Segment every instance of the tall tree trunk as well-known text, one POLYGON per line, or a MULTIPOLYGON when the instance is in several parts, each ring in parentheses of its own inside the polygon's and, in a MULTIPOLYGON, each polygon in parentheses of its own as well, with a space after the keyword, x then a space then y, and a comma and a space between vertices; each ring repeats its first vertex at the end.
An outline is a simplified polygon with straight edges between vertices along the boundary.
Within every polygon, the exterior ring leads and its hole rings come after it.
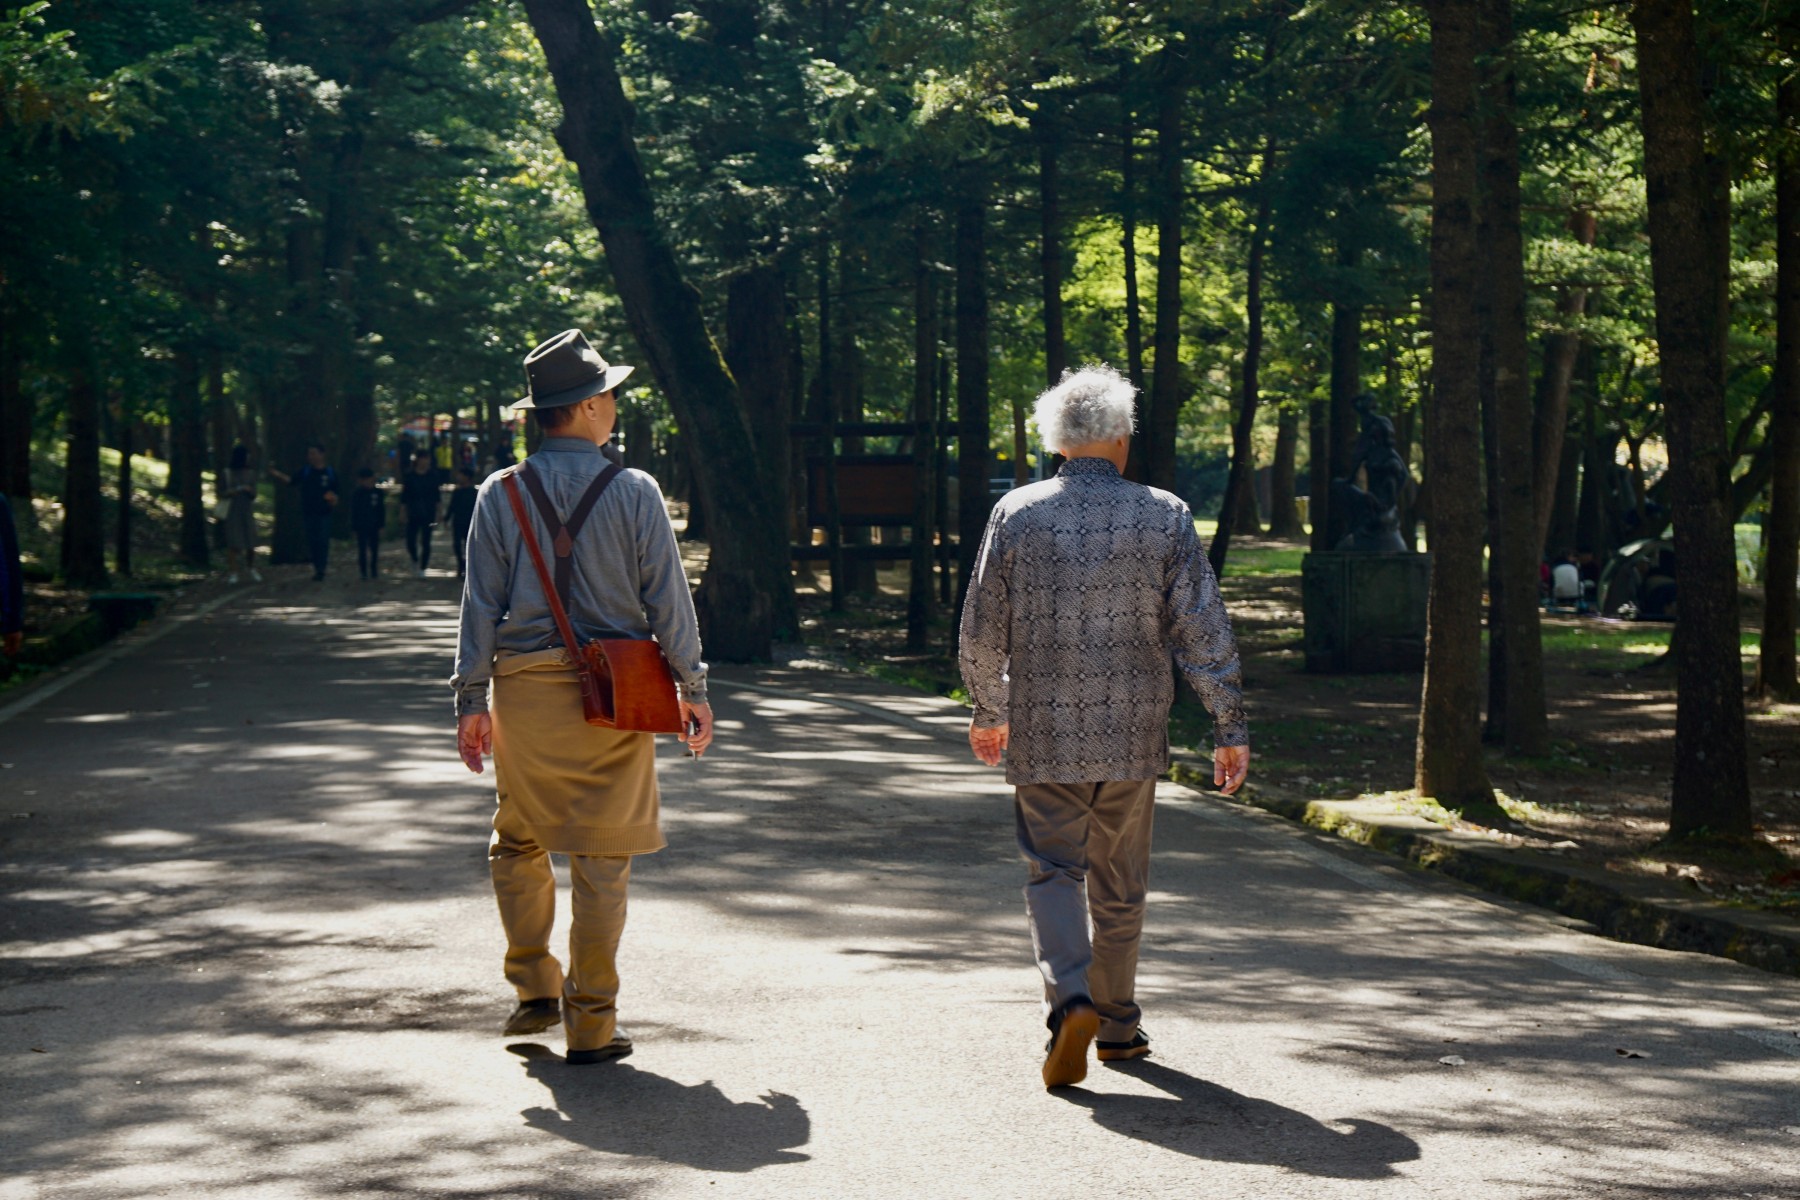
POLYGON ((915 483, 911 537, 907 618, 907 648, 910 653, 924 653, 929 647, 929 628, 935 609, 932 587, 932 538, 935 521, 937 442, 935 399, 937 330, 936 325, 937 299, 926 226, 922 221, 914 233, 914 367, 912 413, 914 428, 912 451, 915 483))
POLYGON ((723 661, 768 659, 773 640, 799 637, 783 511, 762 491, 763 472, 736 385, 705 324, 697 292, 687 283, 660 226, 631 133, 633 109, 622 88, 612 46, 601 35, 587 0, 526 0, 526 13, 546 56, 564 111, 557 141, 577 167, 589 214, 601 238, 627 320, 702 467, 697 482, 714 526, 709 565, 695 599, 709 656, 723 661))
POLYGON ((1479 426, 1480 330, 1475 299, 1485 274, 1475 227, 1478 172, 1475 130, 1476 35, 1474 6, 1458 0, 1429 0, 1432 98, 1429 113, 1432 147, 1431 308, 1434 358, 1431 406, 1426 423, 1427 466, 1432 487, 1430 548, 1433 556, 1428 615, 1427 653, 1414 775, 1419 793, 1480 820, 1498 811, 1485 768, 1480 739, 1480 656, 1482 505, 1479 489, 1466 485, 1480 476, 1480 452, 1469 432, 1479 426))
POLYGON ((1309 454, 1308 473, 1308 522, 1310 529, 1309 547, 1315 552, 1334 549, 1335 543, 1329 539, 1329 496, 1331 481, 1330 404, 1328 399, 1312 399, 1307 406, 1307 437, 1309 454))
POLYGON ((117 433, 117 446, 120 456, 117 480, 118 500, 116 511, 114 557, 114 570, 118 575, 129 577, 133 574, 131 549, 134 484, 133 480, 132 459, 134 452, 135 415, 128 404, 121 400, 117 433))
POLYGON ((991 508, 989 493, 990 427, 989 404, 989 337, 985 239, 987 213, 985 188, 976 183, 965 188, 957 203, 955 238, 956 300, 956 397, 958 420, 959 559, 957 607, 960 611, 991 508))
POLYGON ((1617 436, 1602 439, 1593 411, 1597 401, 1591 394, 1586 401, 1586 434, 1583 441, 1581 478, 1577 510, 1576 541, 1580 547, 1592 550, 1603 563, 1618 545, 1612 510, 1611 482, 1617 436))
MULTIPOLYGON (((1533 459, 1537 546, 1547 550, 1552 519, 1566 450, 1569 406, 1575 367, 1582 343, 1580 334, 1566 327, 1548 335, 1544 343, 1542 367, 1533 408, 1533 459)), ((1585 313, 1589 290, 1582 285, 1562 288, 1557 301, 1558 320, 1565 325, 1579 319, 1585 313)), ((1592 211, 1577 209, 1571 214, 1570 229, 1583 244, 1593 246, 1597 233, 1597 217, 1592 211)))
POLYGON ((1125 299, 1125 333, 1128 376, 1141 395, 1145 392, 1145 376, 1140 288, 1138 278, 1136 169, 1137 165, 1136 124, 1129 102, 1125 100, 1122 135, 1121 194, 1122 249, 1125 299))
POLYGON ((183 561, 191 566, 203 568, 208 565, 208 515, 201 468, 206 456, 206 427, 202 410, 200 361, 192 350, 183 348, 174 355, 174 382, 171 396, 172 436, 179 448, 177 460, 183 466, 178 476, 172 469, 173 492, 180 505, 179 549, 183 561))
POLYGON ((1155 180, 1158 230, 1155 319, 1152 350, 1154 367, 1147 414, 1141 425, 1142 458, 1146 484, 1171 491, 1175 488, 1176 445, 1183 394, 1180 354, 1183 223, 1185 200, 1182 121, 1187 90, 1181 64, 1171 51, 1165 51, 1164 79, 1157 95, 1157 160, 1155 180))
POLYGON ((1046 381, 1051 387, 1058 382, 1067 366, 1063 296, 1063 244, 1059 156, 1060 148, 1060 130, 1053 117, 1046 116, 1036 126, 1039 138, 1040 233, 1040 259, 1043 305, 1046 381))
POLYGON ((1515 754, 1543 755, 1549 744, 1538 608, 1542 536, 1534 503, 1529 378, 1518 134, 1514 118, 1516 85, 1513 52, 1512 0, 1482 0, 1479 18, 1482 108, 1482 221, 1487 259, 1495 425, 1494 487, 1497 515, 1493 607, 1495 627, 1505 630, 1498 667, 1504 672, 1503 708, 1488 713, 1488 738, 1515 754))
POLYGON ((818 366, 815 381, 815 421, 825 430, 820 442, 824 478, 826 530, 830 581, 829 611, 836 613, 845 612, 848 590, 848 569, 843 550, 843 536, 837 484, 838 449, 835 428, 837 420, 836 398, 834 390, 836 375, 833 318, 835 308, 831 284, 832 243, 828 240, 821 243, 816 268, 818 316, 818 366))
POLYGON ((1271 204, 1269 180, 1274 158, 1273 138, 1265 143, 1258 208, 1251 235, 1246 272, 1246 312, 1247 324, 1239 409, 1233 425, 1230 472, 1213 541, 1209 549, 1209 559, 1216 575, 1222 575, 1232 534, 1241 530, 1246 505, 1251 528, 1261 532, 1255 523, 1254 462, 1253 432, 1260 397, 1259 372, 1264 339, 1262 290, 1264 257, 1271 204))
POLYGON ((101 405, 99 394, 84 366, 75 366, 70 372, 66 406, 67 454, 64 483, 61 564, 63 577, 71 587, 94 588, 106 586, 108 578, 105 563, 101 483, 100 444, 101 405))
POLYGON ((1670 832, 1672 839, 1702 833, 1747 839, 1753 830, 1747 774, 1735 551, 1724 401, 1722 280, 1728 275, 1716 170, 1706 151, 1707 114, 1690 0, 1639 0, 1631 12, 1637 39, 1651 256, 1667 435, 1671 506, 1681 578, 1674 642, 1677 677, 1677 710, 1670 832))
POLYGON ((1278 410, 1277 437, 1271 469, 1271 507, 1269 533, 1271 537, 1290 539, 1301 537, 1304 531, 1299 518, 1295 497, 1297 477, 1297 450, 1299 439, 1299 414, 1286 406, 1278 410))
POLYGON ((789 474, 790 436, 793 356, 787 271, 778 263, 762 263, 734 275, 727 286, 726 356, 754 436, 756 455, 763 474, 763 486, 771 504, 785 517, 789 507, 789 474))
POLYGON ((231 451, 239 434, 235 412, 225 388, 225 376, 222 353, 216 346, 206 352, 206 401, 208 434, 211 448, 210 457, 215 472, 214 505, 223 500, 229 490, 228 471, 231 451))
MULTIPOLYGON (((1313 499, 1315 531, 1323 529, 1323 545, 1315 538, 1315 549, 1331 550, 1351 531, 1346 514, 1340 513, 1331 493, 1331 483, 1349 475, 1358 437, 1358 419, 1354 404, 1362 389, 1362 308, 1360 303, 1341 298, 1332 305, 1332 315, 1326 474, 1324 491, 1313 499)), ((1339 248, 1339 266, 1347 273, 1360 267, 1363 253, 1353 241, 1346 240, 1339 248)))
MULTIPOLYGON (((865 417, 862 350, 857 336, 854 318, 858 315, 850 300, 858 292, 854 269, 867 263, 846 235, 837 253, 836 314, 834 325, 837 343, 832 357, 833 371, 829 378, 834 422, 861 423, 865 417)), ((879 596, 878 564, 871 559, 853 556, 844 563, 845 585, 849 592, 865 599, 879 596)), ((873 545, 873 528, 860 522, 839 537, 842 542, 854 546, 873 545)), ((864 454, 866 440, 860 435, 844 435, 837 443, 845 457, 864 454)))
MULTIPOLYGON (((1800 682, 1796 678, 1796 578, 1800 573, 1800 147, 1800 82, 1790 72, 1777 87, 1777 134, 1783 139, 1776 163, 1776 230, 1777 252, 1776 297, 1777 344, 1773 402, 1768 433, 1773 463, 1768 507, 1763 526, 1766 548, 1764 563, 1765 607, 1756 684, 1758 694, 1785 700, 1800 699, 1800 682)), ((1800 27, 1789 25, 1783 29, 1791 53, 1800 39, 1800 27)))
POLYGON ((0 304, 0 490, 13 499, 13 509, 21 526, 32 523, 30 446, 35 414, 33 400, 22 387, 24 344, 16 317, 0 304))
POLYGON ((1565 437, 1563 446, 1559 447, 1560 466, 1553 495, 1550 524, 1546 532, 1545 554, 1559 554, 1569 549, 1584 548, 1579 546, 1578 521, 1578 486, 1582 445, 1575 437, 1565 437))

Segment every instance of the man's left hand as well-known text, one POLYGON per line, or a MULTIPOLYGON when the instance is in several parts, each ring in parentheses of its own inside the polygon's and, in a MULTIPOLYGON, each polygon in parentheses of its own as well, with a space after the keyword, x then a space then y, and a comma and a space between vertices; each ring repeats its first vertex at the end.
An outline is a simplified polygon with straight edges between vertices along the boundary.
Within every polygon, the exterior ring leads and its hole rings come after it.
POLYGON ((458 719, 458 747, 462 760, 471 772, 478 774, 484 773, 483 755, 492 753, 492 719, 488 712, 465 714, 458 719))
POLYGON ((1214 756, 1214 783, 1222 794, 1230 795, 1236 792, 1245 780, 1250 762, 1250 750, 1248 745, 1215 747, 1214 756))
POLYGON ((691 704, 684 700, 680 705, 682 731, 678 736, 680 741, 686 744, 693 758, 701 758, 714 739, 714 721, 712 709, 708 703, 691 704))
POLYGON ((1009 743, 1009 725, 1004 724, 993 728, 979 728, 972 723, 969 732, 970 745, 976 757, 985 765, 996 766, 1000 764, 1002 755, 1009 743))

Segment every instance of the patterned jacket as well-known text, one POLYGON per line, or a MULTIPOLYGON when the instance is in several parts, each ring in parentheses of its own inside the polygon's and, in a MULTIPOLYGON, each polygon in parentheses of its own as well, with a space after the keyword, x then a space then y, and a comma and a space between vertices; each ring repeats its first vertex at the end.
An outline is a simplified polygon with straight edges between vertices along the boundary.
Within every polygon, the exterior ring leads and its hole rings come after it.
POLYGON ((1129 482, 1105 459, 1083 458, 1065 462, 1057 478, 1016 490, 998 502, 986 531, 961 617, 961 670, 975 707, 974 724, 982 729, 1010 724, 1006 779, 1013 784, 1151 779, 1168 768, 1167 716, 1174 696, 1172 662, 1193 686, 1214 719, 1217 745, 1247 745, 1239 660, 1229 618, 1185 502, 1166 492, 1129 482))

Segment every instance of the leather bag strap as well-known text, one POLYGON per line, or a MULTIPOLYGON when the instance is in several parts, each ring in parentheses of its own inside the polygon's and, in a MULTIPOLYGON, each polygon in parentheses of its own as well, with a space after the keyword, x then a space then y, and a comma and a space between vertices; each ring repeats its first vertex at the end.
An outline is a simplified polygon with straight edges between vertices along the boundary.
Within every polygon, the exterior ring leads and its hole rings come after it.
POLYGON ((586 489, 566 522, 561 518, 542 483, 526 461, 514 471, 525 485, 552 536, 552 548, 555 554, 554 590, 565 608, 569 602, 573 571, 573 553, 574 541, 600 498, 622 470, 617 464, 608 463, 586 489))
POLYGON ((529 517, 516 481, 514 472, 503 477, 502 481, 521 530, 525 544, 533 561, 557 626, 572 663, 578 662, 579 648, 564 606, 554 586, 540 546, 530 526, 529 517))

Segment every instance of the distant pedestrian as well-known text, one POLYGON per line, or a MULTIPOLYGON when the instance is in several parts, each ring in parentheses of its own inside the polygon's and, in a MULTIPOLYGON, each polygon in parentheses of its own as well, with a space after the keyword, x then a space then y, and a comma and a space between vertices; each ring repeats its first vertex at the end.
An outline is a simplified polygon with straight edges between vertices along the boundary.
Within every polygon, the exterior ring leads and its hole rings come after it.
POLYGON ((714 732, 695 613, 662 494, 649 474, 621 469, 600 452, 617 418, 614 390, 632 368, 607 365, 573 329, 536 347, 525 361, 531 392, 519 405, 533 410, 546 437, 523 466, 484 482, 476 500, 454 675, 460 754, 471 771, 481 772, 483 752, 494 753, 498 795, 488 856, 507 944, 504 973, 519 999, 503 1033, 519 1037, 564 1024, 569 1064, 593 1064, 631 1053, 632 1042, 616 1025, 617 949, 623 929, 632 856, 662 849, 654 735, 586 724, 578 677, 551 608, 551 595, 561 596, 575 638, 656 638, 680 687, 682 739, 696 756, 705 752, 714 732), (573 892, 567 975, 549 947, 557 896, 549 852, 569 855, 573 892), (542 555, 559 565, 549 588, 543 585, 524 538, 509 479, 542 555))
POLYGON ((254 566, 255 548, 254 510, 257 492, 257 476, 251 465, 251 449, 241 441, 232 448, 226 473, 221 521, 228 563, 227 584, 238 584, 241 570, 246 571, 253 581, 260 582, 263 578, 254 566))
POLYGON ((325 578, 328 562, 332 515, 341 492, 337 474, 327 463, 325 447, 313 442, 307 449, 307 464, 292 476, 271 468, 270 475, 283 483, 300 489, 304 530, 314 570, 313 581, 318 582, 325 578))
POLYGON ((0 494, 0 652, 8 658, 16 658, 22 647, 24 621, 23 573, 19 540, 10 502, 4 494, 0 494))
POLYGON ((457 562, 457 575, 459 579, 464 577, 466 569, 466 544, 474 513, 477 496, 472 472, 465 467, 454 474, 455 485, 448 500, 447 516, 457 562))
POLYGON ((386 497, 375 484, 374 471, 365 466, 358 471, 358 483, 350 498, 350 512, 352 528, 356 536, 359 578, 372 579, 378 577, 380 537, 386 521, 386 497))
POLYGON ((441 498, 442 474, 433 466, 430 456, 422 455, 414 457, 412 470, 402 478, 400 502, 405 521, 405 536, 408 553, 414 564, 418 577, 426 576, 431 548, 431 534, 438 521, 441 498))
POLYGON ((1045 448, 1067 457, 1055 478, 1011 491, 999 501, 987 526, 961 616, 961 671, 974 705, 969 742, 979 761, 998 766, 1005 751, 1007 781, 1015 786, 1016 836, 1029 869, 1025 899, 1051 1036, 1041 1074, 1047 1088, 1077 1083, 1087 1075, 1087 1047, 1097 1036, 1100 1061, 1121 1061, 1150 1053, 1134 991, 1138 948, 1145 908, 1155 782, 1168 766, 1168 714, 1174 695, 1172 662, 1214 716, 1216 786, 1235 793, 1249 769, 1248 731, 1242 710, 1239 660, 1229 619, 1188 507, 1178 497, 1122 478, 1134 425, 1134 388, 1110 367, 1084 367, 1039 396, 1035 412, 1045 448))

